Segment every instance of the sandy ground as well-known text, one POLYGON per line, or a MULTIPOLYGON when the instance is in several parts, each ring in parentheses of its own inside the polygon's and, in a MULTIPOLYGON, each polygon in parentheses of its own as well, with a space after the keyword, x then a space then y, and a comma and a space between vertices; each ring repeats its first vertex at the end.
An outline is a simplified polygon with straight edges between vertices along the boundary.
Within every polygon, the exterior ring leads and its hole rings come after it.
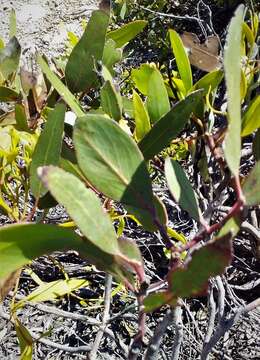
POLYGON ((8 39, 9 25, 9 19, 10 9, 15 8, 17 19, 17 36, 22 46, 23 58, 28 59, 35 50, 39 50, 48 56, 55 56, 59 54, 63 48, 66 39, 67 29, 78 34, 82 31, 81 22, 83 18, 88 18, 91 12, 98 7, 99 0, 12 0, 0 0, 0 36, 6 40, 8 39))

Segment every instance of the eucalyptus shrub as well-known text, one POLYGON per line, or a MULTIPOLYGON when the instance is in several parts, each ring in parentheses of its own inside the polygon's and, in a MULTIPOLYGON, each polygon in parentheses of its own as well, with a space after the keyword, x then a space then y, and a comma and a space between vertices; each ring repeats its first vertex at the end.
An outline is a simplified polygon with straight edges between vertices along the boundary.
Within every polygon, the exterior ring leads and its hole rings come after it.
MULTIPOLYGON (((0 130, 5 139, 0 148, 1 162, 1 209, 8 216, 11 223, 0 228, 0 259, 1 299, 5 296, 13 285, 22 267, 41 255, 68 248, 75 249, 90 262, 122 283, 137 297, 139 308, 139 331, 131 345, 129 359, 137 356, 144 335, 146 314, 167 304, 174 309, 181 300, 201 296, 207 293, 209 279, 223 273, 232 260, 232 240, 239 231, 246 210, 260 203, 259 129, 257 133, 254 147, 255 165, 245 177, 240 171, 241 143, 244 137, 254 134, 259 127, 259 97, 254 96, 254 74, 258 71, 255 59, 258 28, 258 17, 252 12, 249 23, 244 20, 246 10, 243 5, 239 6, 229 26, 223 58, 223 68, 214 69, 194 84, 190 61, 181 38, 175 30, 168 30, 172 54, 178 67, 168 75, 155 64, 143 64, 131 73, 134 89, 130 97, 122 96, 114 78, 114 66, 121 59, 123 47, 148 24, 140 19, 109 32, 110 10, 104 1, 102 8, 93 12, 81 39, 73 38, 74 44, 64 69, 57 72, 52 70, 44 57, 39 55, 37 60, 43 74, 40 91, 34 82, 27 82, 29 89, 21 85, 22 79, 17 72, 20 54, 20 46, 15 36, 0 50, 0 101, 11 103, 15 109, 1 114, 0 130), (203 171, 207 173, 207 183, 213 193, 212 201, 216 202, 213 175, 209 173, 210 162, 214 161, 221 177, 234 191, 234 201, 229 212, 218 222, 212 221, 201 206, 197 191, 189 180, 182 163, 168 156, 170 147, 184 141, 194 157, 199 136, 211 154, 203 159, 203 171), (127 213, 136 219, 146 231, 160 233, 170 258, 164 289, 158 292, 147 282, 142 256, 135 242, 116 233, 111 215, 105 208, 100 198, 112 200, 111 205, 117 213, 116 203, 120 203, 127 213), (169 227, 166 206, 154 193, 148 167, 155 157, 161 158, 163 153, 164 172, 169 190, 174 200, 198 225, 198 232, 190 241, 169 227), (63 205, 71 220, 71 229, 63 224, 49 225, 32 221, 38 208, 47 210, 57 203, 63 205), (227 92, 227 108, 222 111, 214 109, 214 98, 224 76, 227 92), (94 90, 99 94, 94 108, 80 100, 94 90), (226 126, 215 134, 214 129, 216 114, 226 120, 226 126), (198 135, 191 140, 184 131, 195 127, 198 135), (30 190, 35 199, 34 208, 26 207, 30 190), (76 122, 65 120, 69 110, 75 114, 76 122), (63 139, 72 135, 73 147, 68 145, 63 139), (19 205, 21 188, 24 192, 23 209, 19 205), (24 160, 23 168, 19 167, 18 160, 24 160), (45 127, 40 132, 42 121, 45 127)), ((63 294, 87 285, 85 281, 72 279, 59 283, 45 298, 33 296, 40 301, 55 298, 54 294, 63 294)), ((15 315, 15 310, 23 305, 18 303, 12 309, 18 336, 28 340, 28 334, 15 315)), ((21 352, 32 358, 32 343, 28 342, 21 352)))

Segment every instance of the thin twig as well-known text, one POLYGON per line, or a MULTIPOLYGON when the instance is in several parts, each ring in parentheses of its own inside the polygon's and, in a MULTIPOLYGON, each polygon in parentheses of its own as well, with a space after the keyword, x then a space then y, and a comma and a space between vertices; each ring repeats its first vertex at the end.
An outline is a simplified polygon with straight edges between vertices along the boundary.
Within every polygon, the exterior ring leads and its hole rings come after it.
POLYGON ((207 360, 210 353, 220 339, 222 337, 236 324, 241 316, 244 315, 260 306, 260 298, 259 298, 245 306, 241 306, 231 317, 227 319, 223 319, 216 330, 214 334, 210 340, 207 345, 207 347, 204 347, 203 351, 201 355, 201 360, 207 360))
POLYGON ((89 354, 88 355, 88 359, 91 360, 95 360, 97 355, 98 349, 102 340, 103 335, 105 331, 109 317, 110 308, 111 300, 112 279, 112 277, 110 274, 107 274, 106 277, 105 289, 104 298, 104 308, 102 324, 97 334, 92 348, 89 354))
POLYGON ((145 356, 144 360, 154 360, 158 359, 158 356, 160 348, 161 343, 166 330, 169 325, 173 320, 173 312, 171 308, 170 310, 168 310, 166 314, 162 320, 157 326, 154 332, 153 336, 150 340, 145 356))
POLYGON ((211 284, 209 293, 208 298, 208 304, 209 316, 207 330, 205 336, 204 342, 204 346, 208 343, 213 333, 214 329, 216 313, 216 304, 214 300, 213 289, 213 285, 211 284))
MULTIPOLYGON (((47 346, 66 352, 71 353, 85 353, 91 350, 91 348, 90 346, 86 346, 72 347, 61 344, 56 343, 48 339, 46 339, 31 331, 29 331, 29 332, 31 336, 35 341, 35 342, 39 342, 47 346)), ((10 321, 10 316, 9 314, 4 312, 2 308, 0 306, 0 317, 8 321, 10 321)))
POLYGON ((174 341, 172 349, 172 355, 171 360, 179 360, 180 350, 183 340, 183 331, 182 312, 182 307, 180 306, 176 306, 173 313, 173 319, 175 330, 175 334, 174 341))

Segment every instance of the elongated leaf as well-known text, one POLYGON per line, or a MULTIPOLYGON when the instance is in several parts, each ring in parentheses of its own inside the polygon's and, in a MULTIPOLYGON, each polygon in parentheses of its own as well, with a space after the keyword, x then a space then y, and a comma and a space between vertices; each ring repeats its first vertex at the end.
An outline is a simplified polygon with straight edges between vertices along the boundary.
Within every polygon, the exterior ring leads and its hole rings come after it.
POLYGON ((17 123, 16 128, 21 131, 30 132, 30 130, 28 126, 26 113, 25 110, 24 105, 20 104, 16 104, 15 107, 15 113, 16 125, 17 123))
POLYGON ((186 91, 186 93, 191 89, 192 85, 192 73, 189 59, 180 37, 177 32, 171 29, 169 31, 171 45, 176 61, 179 73, 185 87, 186 91))
POLYGON ((38 56, 37 61, 39 64, 43 73, 45 74, 47 78, 55 89, 69 106, 74 113, 78 116, 82 116, 85 114, 84 113, 75 97, 74 96, 58 77, 58 76, 51 71, 48 65, 44 60, 43 57, 38 56))
POLYGON ((205 96, 209 92, 209 88, 213 91, 218 87, 222 80, 224 75, 222 70, 215 70, 205 75, 195 83, 191 90, 192 91, 203 89, 203 95, 205 96))
POLYGON ((180 164, 176 161, 167 158, 165 162, 165 174, 169 189, 176 202, 180 205, 180 207, 189 213, 189 215, 197 221, 200 222, 201 218, 201 213, 198 205, 198 201, 195 193, 185 173, 180 164))
POLYGON ((0 228, 0 279, 6 279, 14 271, 38 257, 58 250, 73 249, 77 251, 100 269, 111 273, 118 279, 124 282, 125 279, 132 280, 131 274, 121 265, 118 264, 114 256, 107 253, 90 242, 86 239, 82 239, 76 233, 69 229, 52 225, 34 224, 17 224, 13 225, 8 225, 0 228))
POLYGON ((73 278, 66 280, 57 280, 50 282, 44 282, 37 288, 17 303, 15 305, 16 310, 24 306, 26 302, 31 302, 35 303, 39 302, 55 300, 65 296, 65 295, 70 294, 74 291, 83 287, 87 287, 89 285, 89 281, 82 279, 74 279, 73 278))
POLYGON ((241 43, 242 27, 244 15, 244 6, 240 5, 236 11, 234 16, 231 21, 228 32, 224 55, 224 66, 227 91, 228 119, 229 124, 224 146, 224 152, 227 163, 233 175, 238 176, 239 172, 241 145, 241 108, 240 85, 239 87, 241 76, 241 43))
POLYGON ((257 129, 260 128, 260 96, 258 95, 251 101, 245 113, 242 118, 242 123, 241 136, 247 136, 249 135, 257 129))
POLYGON ((119 48, 125 45, 137 35, 146 27, 148 22, 143 20, 138 20, 134 21, 124 25, 118 29, 111 31, 107 34, 107 38, 112 40, 116 42, 116 47, 119 48))
POLYGON ((35 198, 41 197, 47 193, 47 190, 43 187, 42 183, 38 177, 37 172, 37 168, 41 166, 48 165, 58 165, 59 163, 62 143, 63 131, 64 127, 65 107, 63 104, 58 104, 54 110, 49 114, 48 119, 42 132, 37 143, 34 151, 30 168, 30 183, 31 189, 35 198))
POLYGON ((116 90, 114 86, 111 81, 107 80, 101 90, 100 97, 101 95, 101 105, 105 113, 106 113, 113 119, 117 121, 121 120, 122 114, 122 100, 121 96, 116 90))
POLYGON ((138 93, 134 91, 133 94, 134 117, 136 127, 135 130, 135 136, 137 141, 139 141, 149 132, 151 128, 149 116, 147 112, 146 108, 141 98, 138 94, 138 93))
POLYGON ((18 338, 21 352, 20 356, 20 360, 32 360, 33 358, 33 343, 34 343, 33 339, 31 335, 25 326, 19 321, 17 317, 15 319, 15 326, 17 337, 18 338))
POLYGON ((116 48, 116 43, 111 39, 107 39, 105 44, 103 54, 102 63, 110 72, 113 76, 115 75, 115 71, 113 69, 114 65, 122 59, 122 50, 116 48))
POLYGON ((40 177, 46 187, 56 199, 61 204, 65 207, 67 212, 75 222, 87 239, 100 248, 110 254, 119 254, 120 252, 118 247, 116 235, 113 227, 108 215, 103 210, 99 200, 92 190, 87 189, 81 181, 73 175, 59 168, 51 166, 52 167, 44 167, 39 170, 40 177))
POLYGON ((170 144, 171 140, 178 136, 178 135, 185 126, 192 112, 193 112, 202 96, 202 91, 197 91, 187 96, 184 100, 179 102, 164 116, 156 123, 147 135, 143 138, 139 144, 139 146, 143 154, 145 159, 150 159, 161 151, 170 144))
POLYGON ((87 116, 77 119, 74 132, 74 141, 79 165, 87 179, 100 191, 110 198, 121 202, 126 205, 130 205, 147 211, 153 213, 153 197, 150 179, 143 157, 135 142, 123 131, 117 123, 100 115, 87 115, 87 116))
POLYGON ((17 92, 7 87, 1 86, 0 87, 0 101, 3 102, 10 102, 19 100, 20 96, 17 92))
POLYGON ((150 78, 152 74, 154 69, 154 65, 146 64, 141 64, 140 68, 136 69, 133 69, 131 73, 131 77, 133 80, 137 89, 144 95, 147 95, 148 93, 148 86, 149 78, 150 78))
POLYGON ((21 47, 16 37, 12 37, 9 42, 8 42, 4 48, 0 49, 0 76, 2 73, 3 79, 7 79, 9 75, 10 75, 16 71, 18 67, 21 53, 21 47))
POLYGON ((94 69, 95 62, 102 60, 106 34, 110 18, 109 14, 101 10, 97 10, 92 12, 91 18, 89 20, 84 33, 70 55, 66 66, 65 73, 66 81, 69 88, 73 93, 77 92, 86 91, 97 84, 97 75, 94 69))
POLYGON ((10 39, 15 36, 17 35, 17 27, 16 14, 14 9, 13 8, 10 12, 9 23, 9 37, 10 39))
POLYGON ((246 203, 248 206, 259 205, 260 203, 260 161, 257 161, 254 167, 249 174, 246 179, 243 185, 243 192, 246 199, 246 203))
POLYGON ((57 227, 52 225, 34 224, 21 224, 17 225, 9 225, 0 228, 0 261, 1 265, 0 270, 0 278, 4 278, 14 271, 26 264, 30 261, 37 257, 60 249, 71 248, 79 248, 82 242, 79 236, 71 230, 57 227))
POLYGON ((151 121, 154 123, 158 121, 162 116, 169 112, 170 108, 170 104, 166 87, 164 83, 163 78, 160 72, 157 68, 154 68, 152 73, 148 81, 148 89, 147 106, 151 121))

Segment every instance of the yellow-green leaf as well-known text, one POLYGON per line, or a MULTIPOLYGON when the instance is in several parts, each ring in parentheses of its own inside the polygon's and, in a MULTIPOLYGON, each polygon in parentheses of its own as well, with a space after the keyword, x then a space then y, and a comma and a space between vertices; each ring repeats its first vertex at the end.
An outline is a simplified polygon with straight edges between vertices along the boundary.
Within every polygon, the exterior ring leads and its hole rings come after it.
POLYGON ((224 65, 227 93, 228 119, 228 129, 225 140, 224 148, 224 152, 227 163, 233 175, 238 176, 239 172, 241 145, 241 101, 240 86, 239 86, 241 79, 241 45, 242 27, 244 16, 244 5, 240 5, 237 9, 234 16, 231 21, 228 32, 224 53, 224 65))

